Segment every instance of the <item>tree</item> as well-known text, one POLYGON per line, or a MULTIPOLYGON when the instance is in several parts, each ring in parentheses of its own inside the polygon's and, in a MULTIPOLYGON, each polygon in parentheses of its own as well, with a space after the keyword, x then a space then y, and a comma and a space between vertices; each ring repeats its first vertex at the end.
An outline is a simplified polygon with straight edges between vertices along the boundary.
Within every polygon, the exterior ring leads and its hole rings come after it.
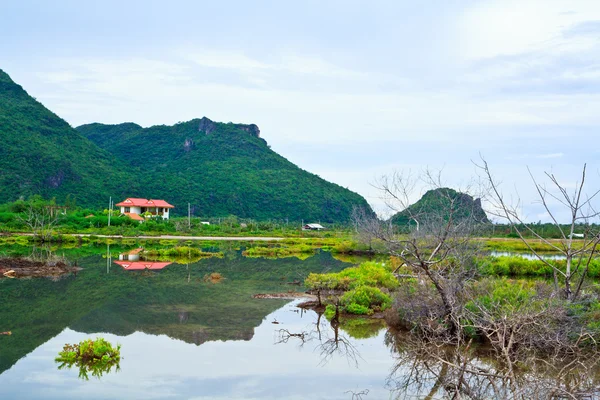
POLYGON ((54 227, 59 221, 60 213, 54 211, 55 203, 46 204, 42 202, 34 203, 32 200, 24 212, 24 214, 18 217, 20 221, 26 225, 32 232, 36 239, 42 242, 46 242, 50 240, 52 235, 52 231, 54 227))
POLYGON ((559 182, 558 178, 552 173, 544 172, 545 176, 549 181, 549 187, 537 180, 528 167, 528 171, 540 202, 543 206, 547 215, 560 233, 560 239, 552 240, 544 237, 534 228, 534 224, 526 222, 520 211, 520 200, 514 205, 507 201, 501 190, 500 183, 494 178, 487 162, 482 157, 482 163, 478 166, 482 171, 490 187, 491 195, 489 199, 493 214, 507 221, 526 246, 536 257, 553 270, 555 291, 559 292, 559 276, 563 281, 563 297, 570 301, 576 300, 580 296, 582 287, 588 273, 589 267, 600 242, 600 231, 597 226, 592 223, 600 214, 593 205, 600 190, 587 194, 585 190, 586 176, 586 164, 583 165, 580 181, 576 183, 571 193, 567 188, 566 184, 559 182), (562 269, 557 261, 543 257, 525 238, 527 233, 564 256, 566 267, 562 269), (566 233, 559 221, 559 215, 561 211, 566 211, 569 217, 566 233), (580 236, 582 240, 575 240, 576 236, 580 236))
MULTIPOLYGON (((355 226, 359 232, 359 239, 363 241, 379 240, 385 245, 386 251, 399 258, 402 262, 395 272, 405 267, 421 280, 425 279, 432 283, 442 303, 441 317, 448 323, 451 331, 456 332, 458 326, 456 312, 460 309, 459 294, 463 291, 465 283, 474 277, 476 271, 474 258, 480 248, 479 244, 471 240, 481 225, 475 217, 476 212, 464 212, 465 202, 452 191, 442 185, 441 174, 426 171, 416 179, 410 175, 395 173, 390 176, 385 176, 376 184, 383 194, 387 204, 394 210, 403 212, 407 219, 416 223, 401 234, 392 220, 382 221, 364 211, 357 210, 353 213, 355 226), (439 196, 434 207, 424 210, 410 207, 410 198, 419 180, 428 188, 435 190, 435 196, 439 196)), ((479 203, 471 201, 471 206, 479 203)))

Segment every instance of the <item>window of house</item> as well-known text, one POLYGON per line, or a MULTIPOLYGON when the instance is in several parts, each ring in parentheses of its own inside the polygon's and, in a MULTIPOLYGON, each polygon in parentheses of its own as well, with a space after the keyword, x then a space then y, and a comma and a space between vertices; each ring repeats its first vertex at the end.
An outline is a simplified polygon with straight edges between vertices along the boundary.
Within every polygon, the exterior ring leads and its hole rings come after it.
POLYGON ((130 211, 130 207, 125 207, 124 210, 125 213, 129 213, 130 211))

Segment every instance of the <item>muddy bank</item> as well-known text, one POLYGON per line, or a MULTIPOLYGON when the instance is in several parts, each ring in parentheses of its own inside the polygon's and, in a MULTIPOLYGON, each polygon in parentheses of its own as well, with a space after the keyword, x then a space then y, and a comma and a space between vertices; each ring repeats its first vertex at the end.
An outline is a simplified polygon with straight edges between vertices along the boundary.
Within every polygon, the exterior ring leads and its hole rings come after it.
POLYGON ((56 277, 72 273, 75 273, 81 269, 70 265, 63 261, 48 261, 44 262, 40 261, 35 261, 24 258, 0 258, 0 278, 12 278, 35 277, 56 277))

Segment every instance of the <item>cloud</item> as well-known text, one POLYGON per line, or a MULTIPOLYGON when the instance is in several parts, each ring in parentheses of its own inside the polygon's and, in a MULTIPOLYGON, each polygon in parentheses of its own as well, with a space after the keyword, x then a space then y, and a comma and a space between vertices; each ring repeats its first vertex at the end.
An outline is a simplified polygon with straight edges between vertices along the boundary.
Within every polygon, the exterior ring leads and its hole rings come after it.
POLYGON ((591 35, 597 38, 600 33, 600 20, 594 20, 590 21, 586 21, 578 23, 564 31, 563 34, 566 37, 582 36, 586 36, 591 35))
MULTIPOLYGON (((35 79, 18 69, 20 83, 44 104, 74 125, 90 122, 137 122, 144 126, 173 123, 203 116, 216 120, 259 124, 263 137, 282 155, 310 170, 372 198, 367 182, 369 176, 359 170, 384 172, 385 166, 453 162, 466 164, 481 151, 497 158, 508 178, 522 179, 510 164, 564 164, 573 162, 569 155, 578 153, 578 159, 594 160, 598 158, 596 132, 600 122, 600 3, 595 0, 572 2, 557 0, 483 0, 455 6, 410 7, 397 1, 364 11, 354 3, 346 4, 342 15, 334 8, 304 9, 305 15, 319 19, 305 22, 283 5, 274 10, 249 7, 260 21, 277 21, 275 26, 258 25, 255 19, 244 17, 224 26, 219 19, 232 17, 216 7, 210 23, 190 26, 185 40, 169 34, 175 28, 164 18, 159 40, 142 46, 124 34, 122 52, 92 48, 85 56, 71 56, 82 52, 57 52, 35 64, 35 79), (220 26, 228 27, 216 40, 206 39, 220 26), (311 149, 317 160, 306 158, 306 149, 311 149)), ((131 31, 140 28, 132 21, 131 31)), ((11 51, 0 43, 0 50, 11 51)))
POLYGON ((547 154, 540 154, 535 156, 536 158, 541 159, 560 158, 561 158, 565 155, 562 153, 549 153, 547 154))

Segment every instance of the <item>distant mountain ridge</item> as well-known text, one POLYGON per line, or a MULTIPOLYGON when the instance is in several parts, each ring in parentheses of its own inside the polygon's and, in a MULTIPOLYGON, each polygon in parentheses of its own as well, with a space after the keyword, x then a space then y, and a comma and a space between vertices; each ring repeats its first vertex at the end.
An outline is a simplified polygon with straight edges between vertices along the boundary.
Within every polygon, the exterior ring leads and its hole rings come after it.
POLYGON ((189 202, 194 215, 212 217, 232 215, 257 219, 287 219, 291 221, 348 222, 353 206, 370 208, 364 198, 349 190, 301 169, 273 151, 261 137, 258 126, 251 124, 217 123, 205 117, 174 125, 145 128, 133 123, 115 125, 89 124, 75 129, 30 96, 4 72, 0 71, 0 203, 37 194, 63 202, 69 196, 76 199, 79 206, 106 207, 110 196, 119 201, 128 197, 163 198, 176 206, 175 214, 186 214, 189 202))
POLYGON ((263 219, 313 220, 325 222, 348 221, 353 206, 369 207, 366 201, 359 195, 301 169, 270 149, 265 140, 261 138, 259 128, 253 124, 218 123, 204 117, 170 126, 163 125, 144 128, 132 123, 114 125, 90 124, 81 126, 76 129, 96 144, 135 168, 140 168, 148 178, 147 188, 153 197, 164 197, 177 207, 186 206, 190 201, 196 215, 233 215, 263 219))
POLYGON ((399 212, 392 217, 392 223, 399 225, 406 225, 420 220, 439 221, 446 220, 451 214, 455 220, 462 220, 469 219, 476 223, 490 223, 487 215, 483 209, 479 198, 475 199, 470 194, 462 193, 450 188, 437 188, 426 192, 417 202, 411 205, 405 210, 399 212))

